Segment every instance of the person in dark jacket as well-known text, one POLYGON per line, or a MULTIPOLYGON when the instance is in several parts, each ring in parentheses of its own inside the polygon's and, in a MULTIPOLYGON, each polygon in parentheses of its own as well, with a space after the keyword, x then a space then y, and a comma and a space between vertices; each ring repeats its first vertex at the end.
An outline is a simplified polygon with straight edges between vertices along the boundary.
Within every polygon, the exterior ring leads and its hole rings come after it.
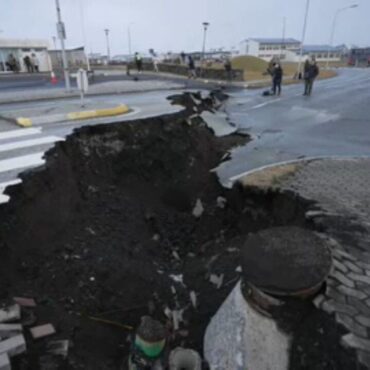
POLYGON ((224 68, 226 72, 226 77, 229 82, 232 82, 233 77, 232 64, 229 58, 227 58, 224 63, 224 68))
POLYGON ((283 75, 283 70, 280 64, 281 63, 275 63, 272 74, 273 84, 273 95, 276 95, 276 92, 279 96, 281 93, 281 87, 283 75))
POLYGON ((304 96, 310 96, 312 92, 313 85, 315 80, 319 74, 319 68, 317 64, 315 59, 310 60, 312 61, 306 60, 304 67, 304 73, 305 87, 304 96))
POLYGON ((196 72, 195 63, 191 55, 189 55, 188 58, 188 77, 190 78, 194 78, 194 80, 197 76, 196 72))

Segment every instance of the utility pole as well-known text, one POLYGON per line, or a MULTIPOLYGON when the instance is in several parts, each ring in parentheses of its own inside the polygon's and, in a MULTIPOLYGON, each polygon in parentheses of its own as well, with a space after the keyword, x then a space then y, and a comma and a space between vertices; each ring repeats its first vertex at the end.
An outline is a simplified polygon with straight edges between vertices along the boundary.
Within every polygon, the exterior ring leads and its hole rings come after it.
POLYGON ((202 59, 202 65, 204 62, 205 58, 206 44, 206 40, 207 30, 210 24, 208 22, 204 22, 202 23, 204 30, 203 42, 202 59))
POLYGON ((334 42, 334 37, 336 26, 338 15, 344 11, 347 10, 351 9, 356 8, 360 5, 356 4, 353 4, 353 5, 338 9, 335 14, 333 21, 332 29, 331 31, 331 35, 328 47, 327 55, 327 59, 326 68, 329 68, 330 48, 334 46, 333 44, 334 42))
POLYGON ((302 59, 303 55, 303 50, 306 32, 308 17, 309 12, 310 0, 307 0, 306 2, 306 6, 304 23, 302 35, 300 53, 298 67, 297 71, 298 77, 301 72, 302 59))
POLYGON ((110 33, 109 29, 105 29, 104 31, 106 36, 107 48, 107 55, 108 65, 110 61, 110 52, 109 37, 109 31, 110 33))
POLYGON ((282 38, 281 51, 280 55, 280 59, 283 59, 284 53, 283 48, 285 51, 285 42, 286 26, 286 17, 284 17, 283 20, 282 38))
POLYGON ((58 21, 57 26, 58 36, 60 40, 61 44, 62 53, 62 57, 64 73, 65 81, 66 91, 69 92, 71 87, 70 82, 70 78, 68 66, 68 61, 66 55, 64 40, 66 39, 65 24, 62 22, 61 13, 59 2, 59 0, 56 0, 57 19, 58 21))
POLYGON ((130 58, 132 56, 131 41, 131 36, 130 25, 127 30, 128 34, 128 48, 130 58))
POLYGON ((79 2, 80 8, 80 15, 82 31, 83 40, 84 46, 84 50, 86 59, 87 69, 89 71, 91 70, 90 65, 89 57, 88 55, 87 48, 86 33, 85 24, 84 7, 83 0, 80 0, 80 4, 79 2))

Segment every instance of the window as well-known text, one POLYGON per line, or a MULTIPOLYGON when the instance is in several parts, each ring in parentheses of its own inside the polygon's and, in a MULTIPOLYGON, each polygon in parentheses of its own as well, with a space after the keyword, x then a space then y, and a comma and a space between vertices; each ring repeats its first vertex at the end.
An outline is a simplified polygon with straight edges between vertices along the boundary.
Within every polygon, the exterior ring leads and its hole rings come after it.
POLYGON ((29 48, 24 48, 23 47, 22 52, 31 52, 31 49, 29 48))

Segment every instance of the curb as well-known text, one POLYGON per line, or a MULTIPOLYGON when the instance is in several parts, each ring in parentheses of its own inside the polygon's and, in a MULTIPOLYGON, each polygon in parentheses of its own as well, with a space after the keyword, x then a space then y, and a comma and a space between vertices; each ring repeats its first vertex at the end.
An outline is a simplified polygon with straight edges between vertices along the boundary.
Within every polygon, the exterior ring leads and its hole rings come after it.
POLYGON ((46 116, 41 116, 32 118, 20 117, 15 119, 16 124, 24 128, 33 126, 34 125, 38 125, 50 123, 56 123, 66 121, 74 121, 88 119, 99 118, 103 117, 116 116, 129 113, 131 109, 126 105, 120 105, 113 108, 100 109, 87 111, 82 111, 46 116))

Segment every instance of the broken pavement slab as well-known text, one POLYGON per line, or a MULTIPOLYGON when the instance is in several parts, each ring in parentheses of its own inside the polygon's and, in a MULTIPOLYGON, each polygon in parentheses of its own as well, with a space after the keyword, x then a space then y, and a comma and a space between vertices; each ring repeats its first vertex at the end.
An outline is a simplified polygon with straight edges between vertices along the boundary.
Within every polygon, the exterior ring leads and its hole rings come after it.
POLYGON ((11 370, 11 366, 9 358, 9 356, 5 353, 0 355, 0 370, 11 370))
POLYGON ((0 312, 0 323, 4 323, 9 322, 20 320, 21 316, 21 313, 20 306, 17 304, 1 309, 0 312))
POLYGON ((22 333, 23 329, 22 325, 20 324, 0 324, 0 340, 2 339, 11 337, 22 333))
POLYGON ((206 124, 214 133, 216 137, 229 136, 237 131, 237 127, 231 124, 228 120, 226 114, 218 112, 214 113, 209 111, 204 111, 199 115, 206 124))
POLYGON ((5 340, 0 342, 0 355, 6 353, 11 357, 25 352, 26 350, 26 343, 23 335, 18 335, 5 340))

